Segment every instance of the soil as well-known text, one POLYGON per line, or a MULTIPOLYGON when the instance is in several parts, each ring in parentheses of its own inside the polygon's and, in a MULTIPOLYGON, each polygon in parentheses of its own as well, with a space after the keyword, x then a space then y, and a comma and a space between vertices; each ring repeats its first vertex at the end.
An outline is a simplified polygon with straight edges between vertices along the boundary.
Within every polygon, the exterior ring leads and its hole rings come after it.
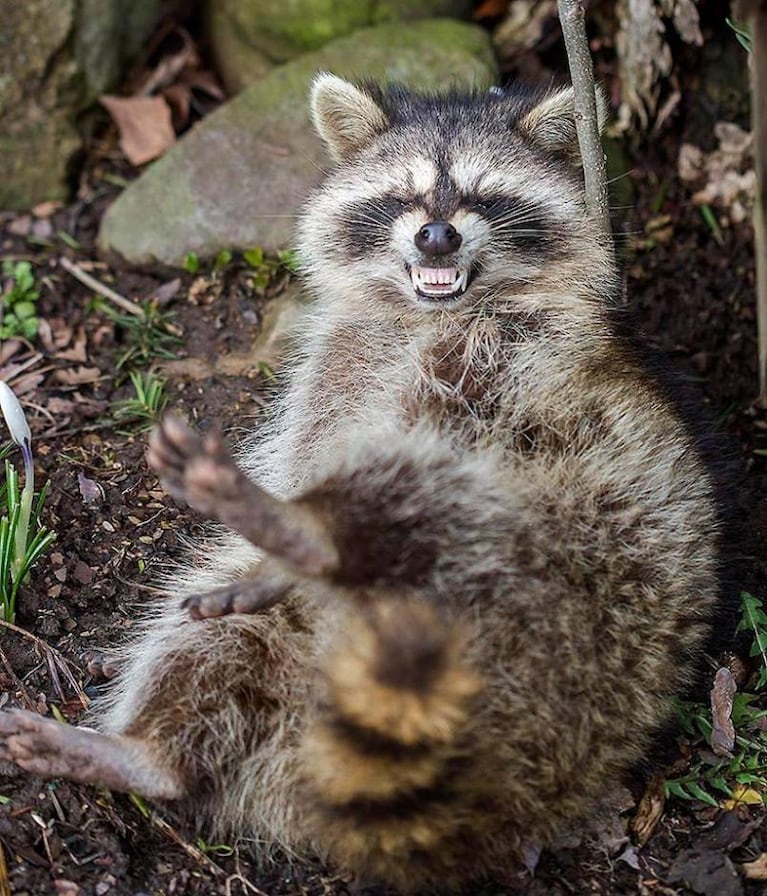
MULTIPOLYGON (((61 258, 70 258, 126 298, 141 302, 160 296, 182 341, 168 347, 182 361, 151 360, 165 380, 169 404, 207 426, 215 421, 234 437, 255 426, 272 390, 269 372, 252 352, 263 316, 278 303, 287 280, 283 274, 265 290, 255 283, 252 269, 238 258, 216 272, 138 271, 100 261, 95 268, 94 234, 103 209, 116 193, 115 174, 124 174, 119 162, 102 159, 91 166, 77 202, 71 207, 0 219, 0 255, 6 259, 30 259, 42 291, 38 310, 48 334, 0 363, 6 377, 15 364, 29 362, 17 379, 32 427, 38 480, 51 482, 42 522, 57 534, 56 544, 36 567, 20 598, 15 629, 3 628, 0 640, 0 704, 20 703, 47 713, 52 706, 74 723, 104 678, 93 652, 126 638, 162 567, 182 555, 184 540, 200 529, 203 521, 167 498, 144 462, 145 434, 137 423, 116 423, 114 403, 133 394, 121 357, 132 347, 126 329, 93 304, 93 293, 62 268, 61 258)), ((767 415, 756 406, 757 363, 752 232, 747 222, 724 229, 718 240, 675 175, 677 153, 687 122, 681 115, 663 137, 635 155, 629 181, 635 192, 633 211, 621 222, 625 299, 646 336, 695 387, 739 457, 738 515, 759 544, 767 533, 767 415)), ((4 766, 0 778, 0 835, 11 893, 104 896, 246 894, 346 894, 349 882, 314 864, 280 859, 258 868, 243 844, 204 844, 172 817, 127 797, 59 781, 47 783, 4 766)), ((764 885, 738 875, 737 866, 767 851, 765 808, 743 806, 730 813, 698 801, 670 799, 649 840, 640 846, 625 833, 652 772, 669 777, 686 769, 695 753, 684 735, 675 730, 664 754, 630 781, 621 823, 591 840, 544 854, 526 891, 532 894, 758 894, 764 885)), ((767 570, 763 556, 749 556, 742 566, 743 586, 763 596, 767 570)), ((518 892, 495 883, 482 892, 497 894, 518 892)))

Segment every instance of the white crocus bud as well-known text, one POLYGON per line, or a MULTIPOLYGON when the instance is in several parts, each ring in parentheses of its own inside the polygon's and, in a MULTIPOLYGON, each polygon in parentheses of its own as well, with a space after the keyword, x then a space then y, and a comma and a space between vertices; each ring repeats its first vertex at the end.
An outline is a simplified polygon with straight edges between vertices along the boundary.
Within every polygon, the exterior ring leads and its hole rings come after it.
POLYGON ((31 433, 23 410, 15 394, 5 381, 0 380, 0 407, 13 440, 24 451, 28 451, 31 443, 31 433))

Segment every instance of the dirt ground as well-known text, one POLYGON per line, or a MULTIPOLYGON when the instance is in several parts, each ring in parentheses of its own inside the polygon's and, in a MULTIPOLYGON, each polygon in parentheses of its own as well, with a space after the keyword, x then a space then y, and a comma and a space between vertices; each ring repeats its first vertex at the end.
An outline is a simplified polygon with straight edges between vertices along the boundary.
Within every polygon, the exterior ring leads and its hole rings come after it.
MULTIPOLYGON (((164 565, 182 555, 184 538, 200 530, 203 521, 166 498, 143 461, 146 433, 114 420, 114 402, 131 396, 131 386, 118 362, 131 345, 125 331, 92 302, 93 292, 67 273, 60 259, 68 258, 133 302, 157 298, 181 341, 168 346, 178 360, 151 362, 165 379, 169 404, 204 424, 216 421, 234 437, 255 427, 273 388, 270 374, 251 353, 262 319, 278 301, 285 275, 264 294, 248 265, 236 260, 217 272, 135 271, 98 259, 93 240, 99 216, 118 188, 112 185, 120 163, 106 158, 92 165, 79 200, 70 207, 0 218, 0 258, 31 261, 42 290, 38 311, 45 329, 34 346, 3 347, 0 371, 18 370, 17 383, 29 415, 40 481, 50 479, 51 491, 42 519, 59 537, 22 593, 15 628, 0 633, 0 704, 21 703, 44 712, 54 705, 73 723, 103 681, 88 652, 124 639, 164 565)), ((767 524, 767 415, 756 407, 757 375, 752 236, 748 223, 727 228, 717 237, 676 178, 676 154, 689 122, 682 114, 671 129, 636 155, 630 175, 634 208, 621 218, 625 297, 646 336, 699 391, 742 464, 735 503, 746 529, 763 545, 767 524)), ((0 837, 11 894, 212 896, 216 894, 346 894, 348 882, 317 866, 280 859, 268 867, 256 868, 244 844, 204 844, 167 813, 144 808, 126 797, 62 782, 45 783, 5 767, 0 775, 0 837)), ((671 799, 647 843, 639 847, 619 833, 543 855, 535 879, 525 887, 529 894, 731 894, 763 892, 764 884, 742 880, 734 868, 767 851, 765 808, 743 807, 729 813, 698 802, 671 799)), ((637 813, 636 802, 651 774, 683 768, 691 749, 677 733, 669 749, 628 783, 625 823, 637 813)), ((744 561, 742 587, 766 596, 767 568, 764 554, 744 561)), ((483 894, 513 892, 494 883, 483 894)))

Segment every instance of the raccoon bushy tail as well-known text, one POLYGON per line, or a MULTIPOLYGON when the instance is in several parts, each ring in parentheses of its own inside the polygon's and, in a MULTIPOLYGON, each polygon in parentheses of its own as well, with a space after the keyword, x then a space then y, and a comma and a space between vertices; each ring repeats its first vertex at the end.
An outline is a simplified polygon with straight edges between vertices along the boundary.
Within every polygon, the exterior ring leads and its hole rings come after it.
POLYGON ((315 720, 306 737, 302 756, 315 838, 334 861, 356 872, 359 877, 410 890, 429 884, 459 884, 463 868, 477 863, 470 844, 489 832, 482 830, 489 806, 487 769, 480 768, 473 733, 474 708, 481 690, 481 679, 465 660, 466 637, 460 627, 449 625, 429 602, 383 596, 349 612, 346 632, 326 661, 326 689, 315 720))

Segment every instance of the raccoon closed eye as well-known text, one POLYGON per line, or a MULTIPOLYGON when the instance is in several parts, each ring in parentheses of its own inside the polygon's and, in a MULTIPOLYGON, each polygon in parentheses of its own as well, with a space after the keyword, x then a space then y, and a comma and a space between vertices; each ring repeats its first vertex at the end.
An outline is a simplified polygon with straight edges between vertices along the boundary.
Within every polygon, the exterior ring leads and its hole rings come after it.
POLYGON ((496 239, 507 240, 529 251, 544 251, 549 252, 560 228, 543 207, 538 203, 513 197, 497 195, 467 200, 466 207, 480 215, 491 225, 496 239))
POLYGON ((343 241, 344 247, 350 258, 362 258, 369 254, 386 248, 389 243, 391 225, 412 206, 409 202, 395 196, 382 196, 350 204, 341 211, 339 218, 339 231, 343 241))

